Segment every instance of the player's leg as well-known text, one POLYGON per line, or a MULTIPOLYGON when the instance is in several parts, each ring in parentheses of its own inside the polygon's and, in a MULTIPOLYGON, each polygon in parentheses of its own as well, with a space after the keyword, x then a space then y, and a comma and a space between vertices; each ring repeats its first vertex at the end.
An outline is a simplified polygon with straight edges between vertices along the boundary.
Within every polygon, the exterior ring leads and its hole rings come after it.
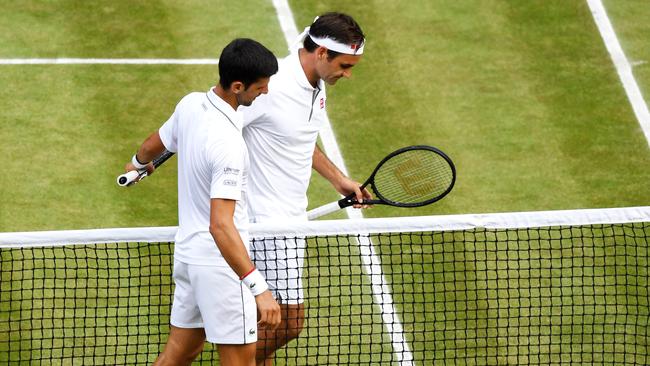
POLYGON ((259 365, 272 365, 273 356, 276 350, 284 346, 290 341, 298 337, 302 330, 304 325, 304 304, 280 304, 282 316, 282 320, 278 328, 274 331, 262 329, 259 330, 256 358, 259 365))
POLYGON ((217 345, 221 365, 238 365, 251 366, 255 364, 255 355, 257 336, 257 306, 253 295, 230 267, 201 266, 192 265, 190 271, 192 281, 197 290, 196 298, 204 323, 205 332, 207 341, 217 345))
POLYGON ((265 277, 270 289, 280 304, 282 314, 282 321, 278 328, 274 331, 259 329, 258 348, 256 355, 258 365, 272 365, 273 354, 280 348, 299 336, 303 328, 305 318, 304 313, 302 281, 302 270, 304 262, 305 241, 301 239, 288 239, 282 240, 270 239, 263 242, 257 242, 253 247, 254 258, 256 266, 265 277))
POLYGON ((201 328, 179 328, 171 325, 169 337, 163 351, 154 363, 153 366, 175 366, 190 365, 195 358, 202 352, 205 341, 205 331, 201 328))
POLYGON ((231 345, 221 344, 217 345, 219 354, 220 366, 255 366, 255 356, 256 346, 255 342, 250 344, 236 345, 231 345))
POLYGON ((163 351, 159 356, 154 365, 158 366, 169 365, 189 365, 192 361, 202 351, 206 336, 203 327, 203 321, 194 296, 194 289, 191 282, 188 265, 179 261, 174 261, 173 277, 175 284, 174 296, 171 313, 171 320, 170 335, 163 351))

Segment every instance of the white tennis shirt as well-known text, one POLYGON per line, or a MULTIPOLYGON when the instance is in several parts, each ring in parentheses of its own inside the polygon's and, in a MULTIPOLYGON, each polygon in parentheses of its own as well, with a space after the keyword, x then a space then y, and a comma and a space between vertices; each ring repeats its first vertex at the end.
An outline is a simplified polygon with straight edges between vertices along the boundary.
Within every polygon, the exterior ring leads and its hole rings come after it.
POLYGON ((211 90, 206 93, 191 93, 184 97, 178 104, 173 114, 159 130, 160 137, 167 150, 178 153, 178 204, 179 228, 176 234, 174 255, 176 259, 189 264, 228 266, 209 231, 210 219, 210 199, 216 198, 237 200, 234 216, 234 221, 248 252, 248 218, 246 206, 246 192, 248 164, 248 153, 241 134, 242 124, 242 116, 211 90))
POLYGON ((250 107, 241 108, 244 116, 244 124, 243 135, 250 154, 250 179, 248 188, 249 206, 249 213, 253 221, 260 222, 281 218, 306 218, 307 198, 306 194, 312 170, 312 158, 319 131, 324 122, 326 97, 323 80, 314 88, 309 82, 300 63, 297 51, 279 61, 279 72, 271 77, 268 94, 259 96, 250 107))

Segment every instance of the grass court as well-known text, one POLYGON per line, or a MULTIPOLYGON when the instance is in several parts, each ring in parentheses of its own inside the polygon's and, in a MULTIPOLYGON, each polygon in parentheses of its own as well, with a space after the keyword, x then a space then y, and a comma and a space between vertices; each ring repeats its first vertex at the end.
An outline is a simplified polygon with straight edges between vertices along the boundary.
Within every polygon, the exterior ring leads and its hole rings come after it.
MULTIPOLYGON (((337 1, 309 2, 289 1, 299 31, 318 14, 332 9, 349 13, 359 22, 368 39, 363 59, 353 70, 353 77, 328 88, 328 113, 350 176, 362 182, 384 155, 405 145, 428 144, 444 150, 455 162, 458 172, 456 187, 448 197, 430 206, 414 209, 376 207, 363 213, 367 217, 375 217, 644 206, 650 201, 650 151, 585 0, 535 0, 337 1)), ((4 173, 0 177, 0 232, 177 225, 176 160, 172 159, 152 177, 127 190, 116 185, 115 179, 140 143, 168 118, 177 102, 188 92, 206 90, 218 81, 216 65, 0 65, 0 153, 4 173)), ((563 267, 567 242, 529 249, 524 242, 505 242, 517 257, 498 257, 491 248, 461 245, 460 240, 442 244, 432 237, 422 253, 409 254, 432 268, 431 295, 443 300, 433 309, 399 309, 402 313, 425 317, 432 328, 419 329, 441 337, 435 348, 420 346, 429 359, 459 356, 443 350, 455 344, 461 328, 480 337, 491 350, 525 347, 557 355, 573 352, 555 334, 492 334, 487 330, 502 318, 534 317, 539 323, 513 325, 520 333, 552 326, 543 322, 547 315, 574 324, 546 304, 507 304, 512 313, 499 313, 500 303, 482 303, 480 297, 502 296, 515 302, 514 289, 533 299, 548 296, 595 309, 595 314, 571 314, 609 328, 605 315, 614 311, 604 305, 583 303, 588 295, 613 296, 626 306, 641 309, 635 324, 647 327, 647 242, 626 241, 624 253, 608 252, 607 240, 595 240, 569 252, 579 266, 598 268, 598 276, 615 282, 622 271, 639 281, 620 288, 618 283, 582 283, 595 274, 552 271, 563 267), (555 253, 540 268, 511 271, 497 266, 505 261, 520 266, 538 261, 548 253, 555 253), (540 344, 522 344, 530 337, 545 340, 540 344), (594 285, 600 294, 577 292, 594 285), (548 276, 550 284, 534 282, 537 276, 548 276), (526 309, 541 309, 539 314, 521 314, 526 309), (637 257, 627 268, 619 261, 637 257), (481 278, 496 270, 499 278, 481 278), (461 312, 474 317, 459 319, 461 312), (469 288, 480 282, 485 288, 469 288)), ((216 58, 225 44, 235 37, 251 37, 265 44, 280 58, 289 53, 272 1, 75 1, 71 0, 29 1, 6 0, 0 18, 0 56, 2 60, 24 58, 216 58)), ((604 1, 604 5, 646 101, 650 101, 650 9, 645 0, 604 1)), ((128 283, 136 280, 118 273, 111 292, 95 295, 106 299, 103 307, 128 319, 141 317, 148 304, 130 308, 128 283)), ((620 356, 627 350, 611 340, 612 350, 584 350, 596 354, 618 354, 621 358, 584 358, 583 363, 640 363, 647 361, 647 338, 645 348, 634 349, 639 358, 634 360, 620 356)), ((396 292, 402 291, 404 278, 396 275, 408 270, 399 266, 389 246, 380 246, 382 262, 396 292)), ((338 198, 322 178, 315 176, 309 191, 310 209, 338 198)), ((473 355, 488 364, 562 363, 561 358, 500 358, 494 355, 473 355)), ((313 243, 307 281, 315 281, 324 275, 317 259, 325 248, 313 243)), ((91 274, 68 271, 62 275, 88 288, 91 274)), ((32 301, 26 299, 0 311, 15 317, 32 301)), ((170 281, 164 261, 151 264, 160 271, 160 281, 170 281)), ((588 343, 607 331, 581 328, 593 338, 573 340, 588 343)), ((58 300, 55 292, 35 292, 42 302, 58 300)), ((62 324, 63 332, 95 332, 62 324)), ((326 342, 340 341, 349 335, 331 334, 326 342)), ((364 304, 342 304, 352 313, 364 304)), ((2 250, 3 270, 11 254, 2 250)), ((62 348, 56 344, 42 344, 44 350, 62 348)), ((332 279, 332 286, 342 286, 345 279, 332 279)), ((129 248, 113 255, 131 257, 129 248)), ((110 267, 120 261, 112 258, 102 265, 110 267)), ((125 356, 124 363, 131 363, 139 356, 125 356)), ((49 270, 33 270, 36 277, 49 270)), ((3 271, 3 283, 12 276, 3 271)), ((47 255, 39 263, 48 267, 47 255)), ((356 293, 343 293, 354 301, 356 293)), ((346 252, 353 262, 357 253, 346 252)), ((344 218, 343 212, 327 218, 344 218)))

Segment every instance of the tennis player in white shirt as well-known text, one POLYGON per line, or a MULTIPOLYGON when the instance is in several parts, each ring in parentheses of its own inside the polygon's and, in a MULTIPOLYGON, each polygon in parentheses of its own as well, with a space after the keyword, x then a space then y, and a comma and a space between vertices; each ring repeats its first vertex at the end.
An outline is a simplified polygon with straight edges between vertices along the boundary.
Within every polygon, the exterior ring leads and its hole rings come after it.
MULTIPOLYGON (((316 18, 313 24, 301 34, 301 47, 279 62, 279 72, 271 78, 268 94, 261 96, 251 107, 243 108, 244 120, 243 135, 250 153, 249 211, 252 222, 307 220, 307 192, 312 168, 329 181, 340 194, 347 195, 354 192, 358 201, 372 198, 367 190, 360 190, 360 184, 344 175, 326 156, 315 143, 324 121, 326 103, 325 84, 333 85, 341 78, 350 78, 352 69, 361 59, 366 40, 360 27, 352 17, 341 13, 326 13, 316 18)), ((282 324, 274 331, 260 329, 257 356, 258 365, 272 365, 272 358, 275 351, 299 335, 304 324, 304 300, 301 280, 305 245, 304 240, 287 239, 254 243, 253 260, 266 279, 282 309, 282 324)))
POLYGON ((270 76, 278 72, 277 58, 258 42, 248 39, 236 39, 225 47, 220 57, 218 85, 205 92, 188 94, 178 104, 172 116, 143 143, 126 167, 127 171, 146 168, 153 173, 153 165, 149 162, 165 150, 178 153, 178 189, 179 227, 175 240, 173 277, 175 284, 170 333, 167 343, 154 365, 189 365, 201 352, 206 340, 217 345, 221 365, 255 365, 257 329, 275 329, 280 323, 280 307, 273 297, 264 278, 254 266, 249 255, 247 200, 246 192, 248 181, 249 157, 242 135, 242 117, 237 107, 250 105, 258 96, 267 92, 270 76))

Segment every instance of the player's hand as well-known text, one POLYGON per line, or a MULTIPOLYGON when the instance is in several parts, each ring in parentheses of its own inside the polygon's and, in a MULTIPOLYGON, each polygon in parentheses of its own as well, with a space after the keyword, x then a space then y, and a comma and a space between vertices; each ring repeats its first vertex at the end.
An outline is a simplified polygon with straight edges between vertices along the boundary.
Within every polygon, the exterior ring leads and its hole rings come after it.
MULTIPOLYGON (((155 168, 152 161, 146 166, 147 175, 152 175, 155 170, 155 168)), ((137 168, 130 162, 128 162, 125 167, 125 172, 133 171, 137 171, 137 168)), ((136 182, 138 182, 140 180, 139 176, 135 181, 136 182)))
MULTIPOLYGON (((361 184, 353 180, 346 177, 343 177, 338 183, 336 187, 337 191, 341 194, 345 196, 354 193, 357 202, 362 202, 366 200, 370 200, 373 198, 371 192, 366 188, 360 189, 361 184)), ((363 204, 358 203, 353 205, 354 208, 368 208, 373 205, 363 204)))
POLYGON ((265 328, 271 330, 275 330, 280 325, 281 319, 281 313, 280 306, 274 298, 269 290, 267 290, 255 297, 258 313, 258 326, 261 328, 265 328))

